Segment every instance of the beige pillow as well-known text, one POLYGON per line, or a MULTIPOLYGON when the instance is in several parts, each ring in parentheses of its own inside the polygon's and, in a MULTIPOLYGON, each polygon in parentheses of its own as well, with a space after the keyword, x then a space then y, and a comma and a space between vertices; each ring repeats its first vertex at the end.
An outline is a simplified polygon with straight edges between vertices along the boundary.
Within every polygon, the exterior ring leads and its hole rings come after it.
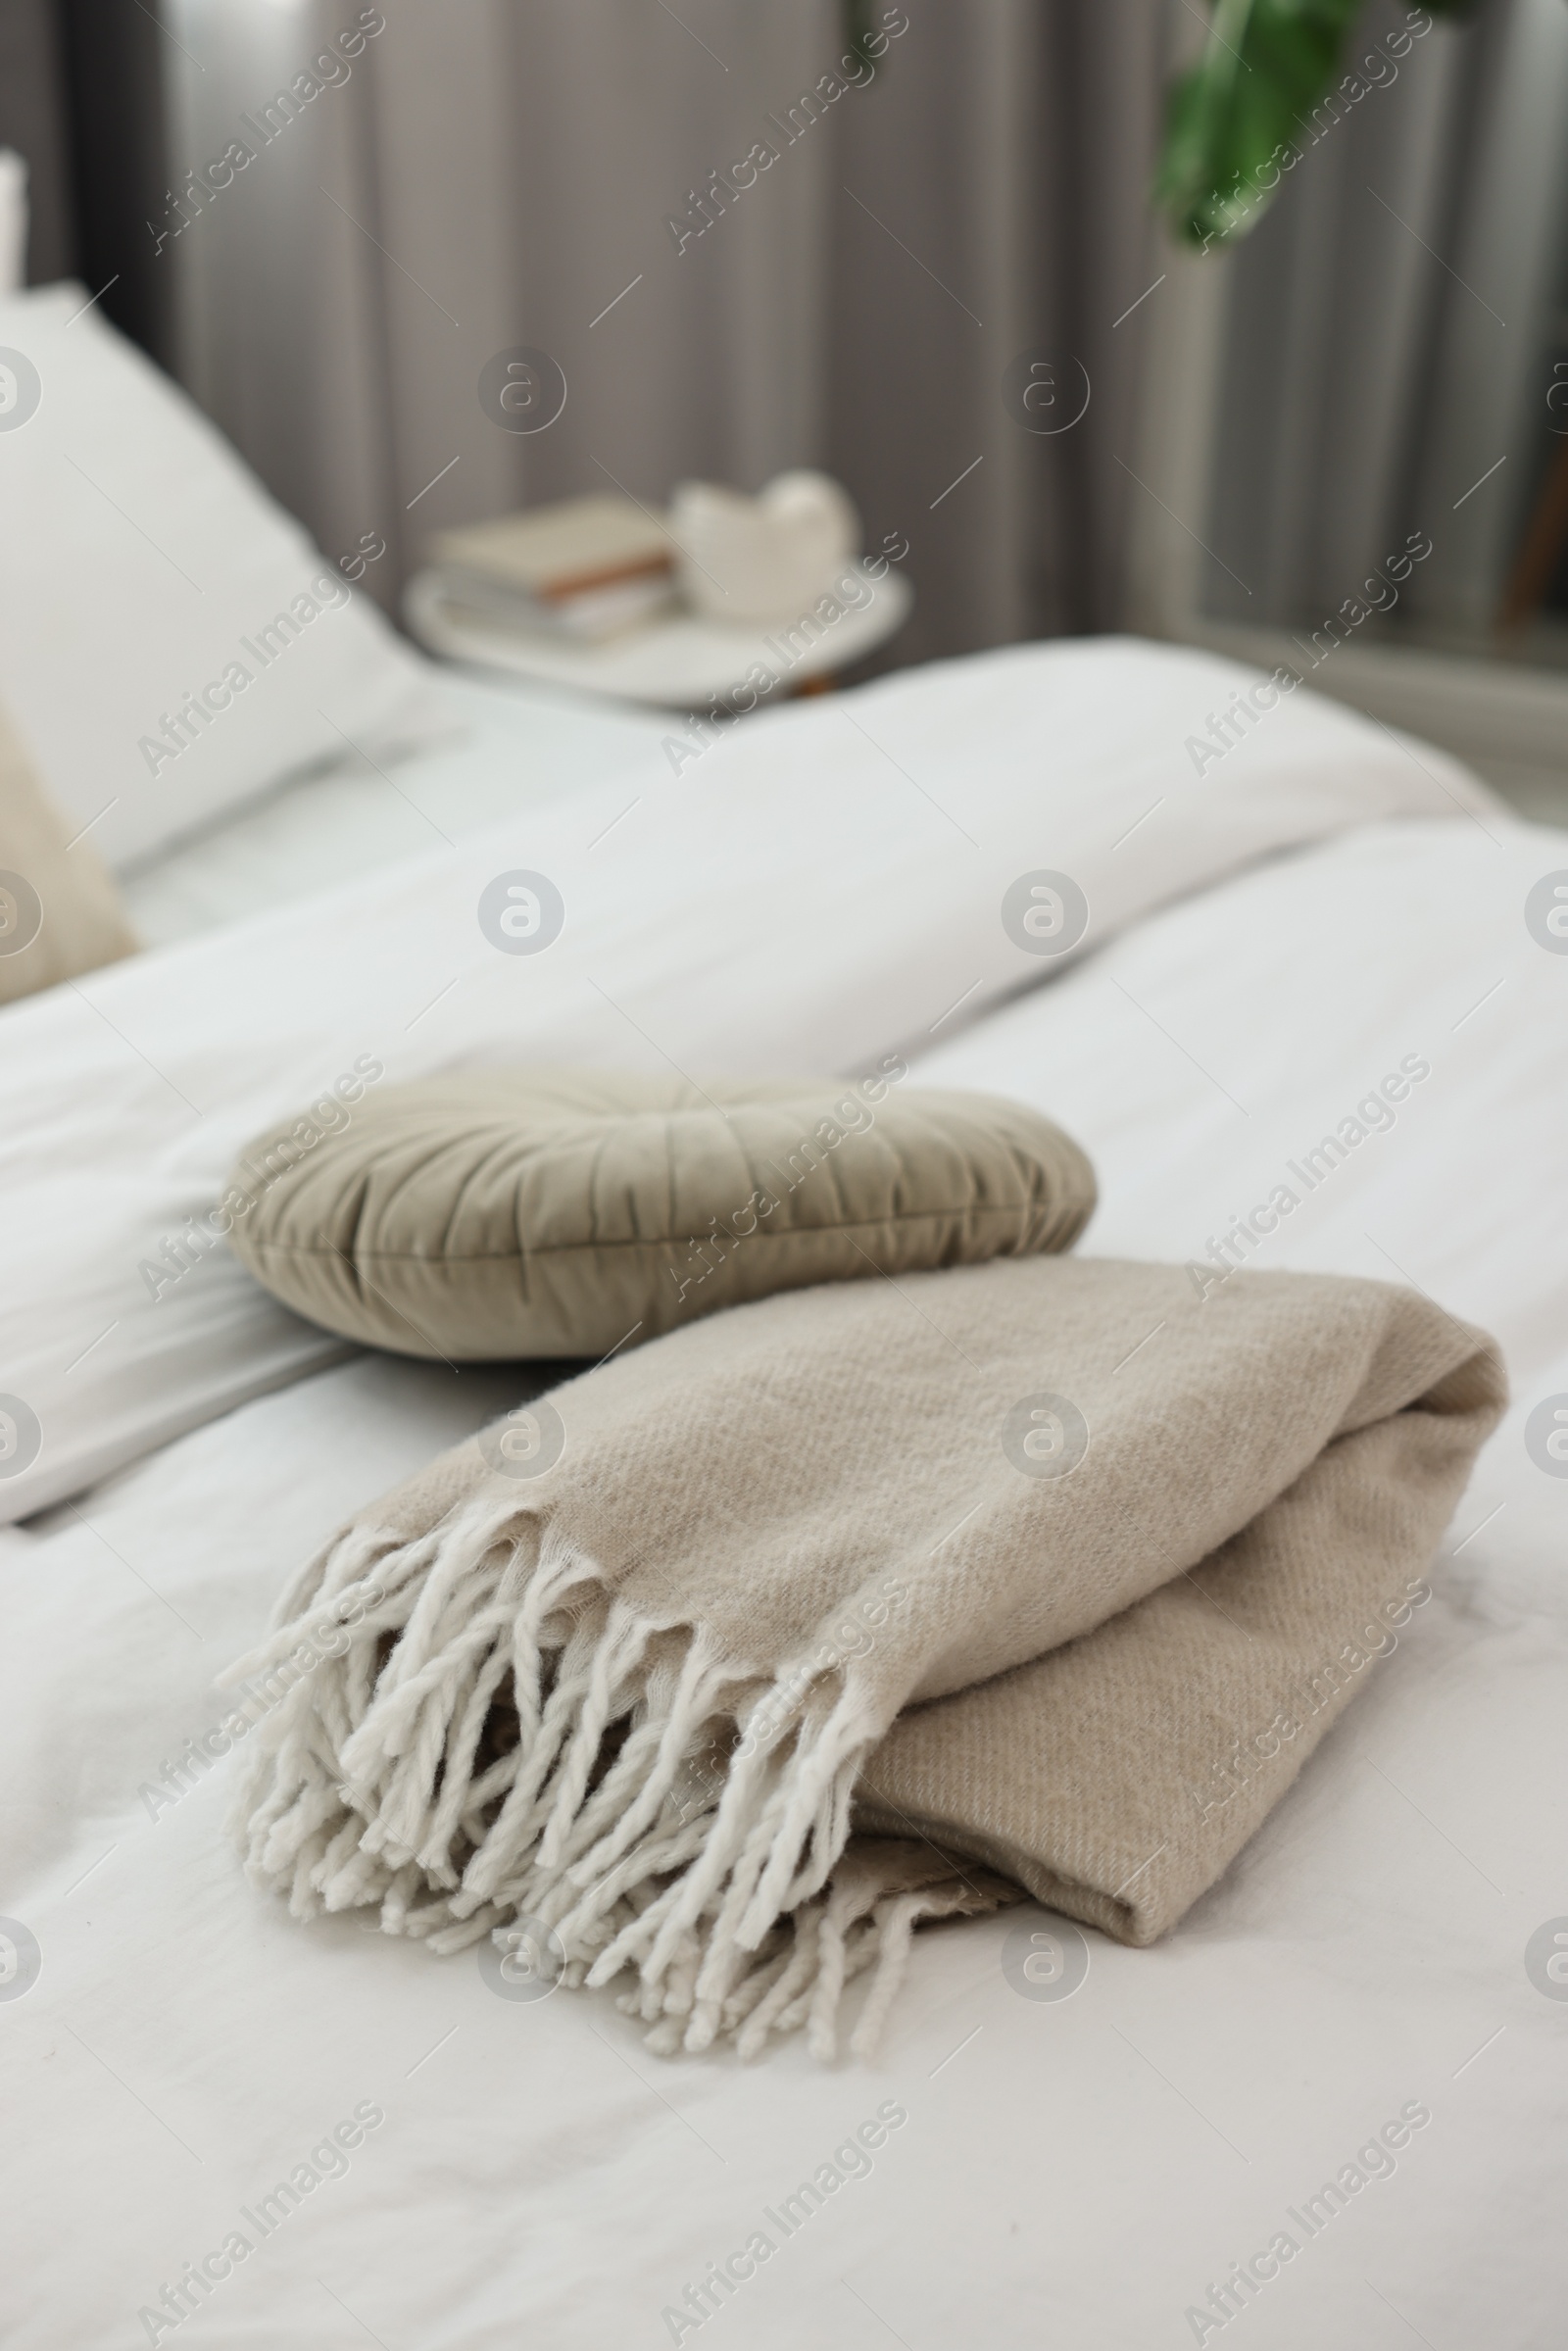
POLYGON ((0 706, 0 1004, 11 1002, 131 954, 138 945, 124 915, 114 884, 86 837, 69 847, 66 827, 42 793, 25 750, 0 706))
POLYGON ((894 1056, 861 1082, 695 1084, 584 1070, 473 1070, 343 1101, 335 1096, 249 1147, 220 1210, 236 1251, 262 1283, 293 1309, 335 1332, 408 1354, 468 1360, 599 1355, 712 1310, 785 1289, 1068 1248, 1095 1205, 1094 1172, 1076 1145, 1038 1113, 999 1097, 900 1089, 903 1064, 894 1056))

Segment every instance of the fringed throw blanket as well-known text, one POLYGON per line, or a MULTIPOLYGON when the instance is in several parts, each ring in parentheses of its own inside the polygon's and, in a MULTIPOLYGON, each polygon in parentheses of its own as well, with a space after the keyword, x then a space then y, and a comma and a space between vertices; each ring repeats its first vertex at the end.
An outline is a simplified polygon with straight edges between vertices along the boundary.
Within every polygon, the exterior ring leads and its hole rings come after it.
POLYGON ((1413 1293, 1338 1277, 1242 1272, 1199 1298, 1180 1269, 1047 1257, 784 1294, 677 1330, 522 1406, 371 1506, 297 1577, 269 1641, 232 1672, 295 1680, 261 1724, 240 1822, 255 1878, 289 1893, 295 1914, 376 1904, 382 1926, 452 1951, 490 1934, 577 1984, 632 1978, 622 1998, 664 2051, 734 2033, 745 2054, 798 2024, 827 2055, 848 1978, 879 1965, 853 2045, 868 2048, 896 1984, 915 1918, 986 1910, 1027 1891, 1132 1943, 1169 1929, 1227 1866, 1426 1591, 1420 1578, 1504 1398, 1495 1348, 1413 1293))

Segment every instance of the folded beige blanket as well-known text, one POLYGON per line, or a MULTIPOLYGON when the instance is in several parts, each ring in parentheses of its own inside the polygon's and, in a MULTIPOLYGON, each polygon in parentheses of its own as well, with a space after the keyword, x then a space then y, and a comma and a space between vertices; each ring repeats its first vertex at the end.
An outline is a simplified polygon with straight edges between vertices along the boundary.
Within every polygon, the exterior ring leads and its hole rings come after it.
POLYGON ((1179 1268, 1048 1257, 784 1294, 682 1328, 521 1406, 368 1509, 296 1579, 270 1641, 235 1669, 272 1690, 240 1813, 253 1875, 290 1894, 296 1914, 376 1903, 383 1926, 451 1950, 490 1934, 574 1984, 634 1975, 624 1998, 662 2050, 735 2033, 745 2053, 800 2023, 828 2054, 844 1983, 879 1962, 853 2046, 870 2046, 917 1917, 988 1909, 1027 1891, 1132 1943, 1162 1934, 1224 1870, 1426 1592, 1419 1579, 1505 1396, 1495 1347, 1412 1292, 1335 1277, 1241 1272, 1200 1298, 1179 1268))

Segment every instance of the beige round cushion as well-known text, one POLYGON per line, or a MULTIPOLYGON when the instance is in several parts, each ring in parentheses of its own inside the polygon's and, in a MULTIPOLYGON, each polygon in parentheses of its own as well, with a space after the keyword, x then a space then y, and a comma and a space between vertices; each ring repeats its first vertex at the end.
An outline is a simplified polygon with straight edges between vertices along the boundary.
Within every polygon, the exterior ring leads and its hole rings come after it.
POLYGON ((351 1105, 334 1099, 251 1145, 231 1179, 232 1247, 260 1281, 290 1307, 330 1330, 400 1353, 463 1360, 598 1356, 713 1310, 786 1289, 1067 1249, 1095 1205, 1094 1173, 1080 1149, 1040 1114, 1000 1097, 903 1089, 886 1074, 856 1082, 693 1083, 585 1070, 489 1068, 367 1093, 351 1105))

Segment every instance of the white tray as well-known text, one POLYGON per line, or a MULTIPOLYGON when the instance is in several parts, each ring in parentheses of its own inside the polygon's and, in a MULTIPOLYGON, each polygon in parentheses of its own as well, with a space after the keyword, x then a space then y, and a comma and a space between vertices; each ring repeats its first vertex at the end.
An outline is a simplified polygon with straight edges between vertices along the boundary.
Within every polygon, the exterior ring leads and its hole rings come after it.
POLYGON ((404 598, 404 612, 414 636, 433 654, 600 695, 687 710, 701 709, 745 680, 754 664, 762 663, 776 675, 774 694, 784 694, 850 665, 887 641, 906 619, 914 598, 907 580, 891 568, 877 581, 857 564, 855 573, 870 591, 870 601, 835 621, 809 624, 820 632, 808 643, 801 622, 768 628, 724 626, 688 614, 634 630, 599 646, 583 647, 508 628, 447 604, 437 572, 424 568, 409 581, 404 598))

